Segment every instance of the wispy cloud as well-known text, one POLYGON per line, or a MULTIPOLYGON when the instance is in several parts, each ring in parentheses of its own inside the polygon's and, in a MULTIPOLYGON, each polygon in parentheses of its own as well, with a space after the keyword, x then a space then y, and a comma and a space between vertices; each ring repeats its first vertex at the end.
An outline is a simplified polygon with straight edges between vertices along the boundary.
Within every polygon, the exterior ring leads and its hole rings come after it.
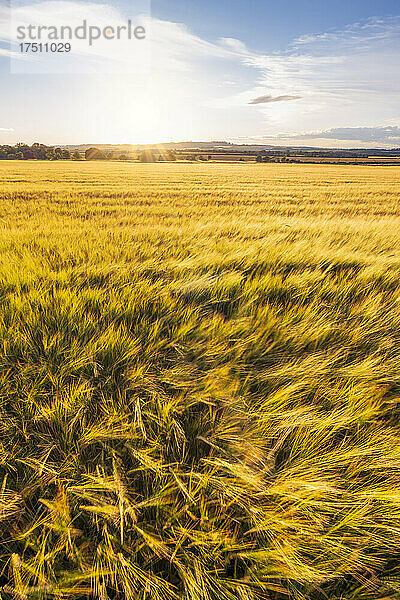
POLYGON ((282 95, 278 96, 264 95, 265 96, 260 96, 250 101, 249 104, 254 104, 252 105, 261 104, 271 103, 301 99, 301 96, 297 95, 282 95))
MULTIPOLYGON (((42 64, 37 72, 63 72, 63 69, 76 73, 89 71, 98 73, 119 72, 142 73, 151 69, 167 69, 171 71, 189 71, 193 62, 206 59, 225 59, 237 53, 237 49, 224 42, 211 43, 192 33, 185 25, 155 18, 148 13, 140 12, 144 3, 140 0, 130 2, 130 19, 134 26, 141 25, 146 29, 146 39, 138 42, 124 38, 120 40, 99 38, 90 45, 87 39, 74 38, 71 51, 62 61, 54 61, 53 57, 36 55, 33 64, 25 67, 30 70, 42 64)), ((0 8, 0 41, 7 44, 16 42, 17 27, 40 26, 55 27, 59 32, 62 26, 67 26, 73 30, 81 26, 85 20, 87 24, 98 27, 102 31, 109 26, 115 30, 120 26, 126 25, 127 19, 116 7, 106 3, 75 0, 41 0, 13 6, 0 8)), ((21 53, 0 49, 0 55, 21 58, 21 53)))
POLYGON ((12 128, 8 128, 0 127, 0 132, 6 133, 9 132, 14 132, 14 129, 12 128))
POLYGON ((295 137, 298 139, 322 139, 351 141, 370 142, 388 144, 396 144, 400 145, 400 127, 396 126, 385 126, 383 127, 366 127, 344 128, 335 128, 327 131, 315 132, 298 135, 295 137))
POLYGON ((392 41, 393 37, 397 37, 399 33, 399 23, 400 17, 398 16, 380 17, 371 17, 361 22, 350 24, 343 28, 315 34, 307 34, 299 37, 293 41, 292 47, 306 47, 311 44, 314 48, 316 43, 323 45, 327 43, 338 43, 342 45, 359 47, 360 43, 367 42, 365 43, 392 41))
POLYGON ((5 48, 0 48, 0 59, 1 57, 12 58, 20 58, 21 55, 19 53, 9 50, 5 48))
POLYGON ((384 123, 397 125, 400 121, 400 16, 386 18, 376 18, 352 25, 340 30, 304 36, 294 41, 286 51, 279 54, 262 54, 249 51, 244 60, 259 71, 257 83, 253 90, 253 98, 264 88, 269 88, 271 96, 293 95, 303 97, 300 103, 278 103, 265 109, 265 127, 272 136, 280 134, 284 128, 286 137, 301 133, 298 128, 300 122, 305 131, 338 129, 342 127, 355 128, 362 123, 372 128, 384 123))

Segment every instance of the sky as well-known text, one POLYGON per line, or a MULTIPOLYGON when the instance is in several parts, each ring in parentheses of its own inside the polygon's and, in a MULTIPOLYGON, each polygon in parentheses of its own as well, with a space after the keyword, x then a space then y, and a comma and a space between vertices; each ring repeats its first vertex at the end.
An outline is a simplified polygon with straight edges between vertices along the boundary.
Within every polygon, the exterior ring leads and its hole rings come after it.
POLYGON ((400 147, 400 0, 340 0, 324 3, 319 0, 201 0, 112 0, 0 0, 0 144, 38 141, 49 144, 110 143, 149 143, 192 140, 226 140, 231 142, 332 147, 400 147), (30 24, 79 26, 84 19, 90 24, 115 27, 129 19, 146 30, 146 40, 96 40, 90 46, 87 40, 72 40, 70 54, 28 54, 20 51, 16 38, 16 26, 30 24))

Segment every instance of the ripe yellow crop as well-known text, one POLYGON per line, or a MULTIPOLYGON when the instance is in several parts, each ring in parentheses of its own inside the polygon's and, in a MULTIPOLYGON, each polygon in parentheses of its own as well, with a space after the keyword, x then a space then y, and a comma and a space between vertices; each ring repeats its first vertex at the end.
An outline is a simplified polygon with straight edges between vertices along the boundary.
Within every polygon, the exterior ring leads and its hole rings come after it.
POLYGON ((398 424, 400 373, 400 169, 393 167, 302 165, 133 164, 129 163, 8 161, 0 164, 0 597, 156 600, 339 600, 395 599, 399 597, 400 497, 400 429, 398 424))

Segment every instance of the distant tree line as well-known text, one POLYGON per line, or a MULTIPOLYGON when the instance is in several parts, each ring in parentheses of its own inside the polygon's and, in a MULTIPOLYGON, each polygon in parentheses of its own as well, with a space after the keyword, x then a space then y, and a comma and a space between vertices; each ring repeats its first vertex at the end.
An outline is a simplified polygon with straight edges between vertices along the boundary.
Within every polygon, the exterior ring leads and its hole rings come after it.
POLYGON ((272 162, 276 163, 276 162, 280 163, 291 162, 291 160, 288 156, 284 155, 273 155, 271 156, 266 154, 260 153, 256 155, 256 162, 260 163, 262 162, 266 162, 270 163, 272 162))
POLYGON ((72 152, 69 149, 48 146, 39 143, 35 143, 30 146, 22 143, 19 143, 13 146, 7 145, 0 145, 0 160, 30 160, 34 159, 39 160, 79 160, 82 158, 80 153, 78 151, 72 152))
POLYGON ((291 163, 300 162, 305 158, 312 159, 367 159, 375 156, 385 158, 400 156, 400 149, 386 150, 382 149, 366 150, 355 149, 351 150, 342 149, 334 150, 316 150, 293 148, 272 149, 257 151, 235 151, 214 149, 212 154, 197 150, 173 150, 165 148, 150 148, 126 150, 91 147, 84 151, 73 150, 36 143, 29 145, 21 143, 14 145, 0 145, 0 160, 89 160, 138 161, 144 163, 169 162, 178 160, 195 161, 206 161, 218 159, 220 155, 238 161, 255 160, 259 163, 272 162, 287 162, 291 163))
POLYGON ((323 159, 321 158, 333 159, 337 158, 344 159, 366 159, 371 155, 367 152, 355 152, 343 150, 335 151, 305 151, 294 149, 293 151, 287 150, 268 150, 270 151, 263 150, 256 154, 256 162, 295 162, 300 158, 312 158, 323 159))
POLYGON ((135 160, 146 163, 162 162, 167 161, 176 161, 176 153, 173 151, 156 151, 149 149, 144 150, 138 153, 136 152, 118 152, 110 150, 102 150, 93 146, 85 151, 85 160, 118 160, 122 161, 135 160))
POLYGON ((0 160, 101 160, 121 160, 119 161, 138 160, 141 162, 152 162, 175 161, 177 157, 175 152, 170 150, 162 151, 146 150, 139 152, 124 152, 108 150, 103 150, 95 147, 89 148, 82 155, 78 150, 72 151, 66 148, 54 147, 38 143, 30 145, 22 143, 18 143, 14 146, 8 145, 0 145, 0 160))

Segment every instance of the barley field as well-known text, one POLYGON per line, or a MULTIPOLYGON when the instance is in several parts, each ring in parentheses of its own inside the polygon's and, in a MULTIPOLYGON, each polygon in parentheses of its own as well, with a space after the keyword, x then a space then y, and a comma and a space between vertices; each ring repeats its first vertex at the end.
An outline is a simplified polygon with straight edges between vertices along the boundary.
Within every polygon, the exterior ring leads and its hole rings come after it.
POLYGON ((392 600, 400 598, 400 169, 396 167, 305 165, 132 164, 128 163, 0 161, 0 599, 201 600, 392 600))

